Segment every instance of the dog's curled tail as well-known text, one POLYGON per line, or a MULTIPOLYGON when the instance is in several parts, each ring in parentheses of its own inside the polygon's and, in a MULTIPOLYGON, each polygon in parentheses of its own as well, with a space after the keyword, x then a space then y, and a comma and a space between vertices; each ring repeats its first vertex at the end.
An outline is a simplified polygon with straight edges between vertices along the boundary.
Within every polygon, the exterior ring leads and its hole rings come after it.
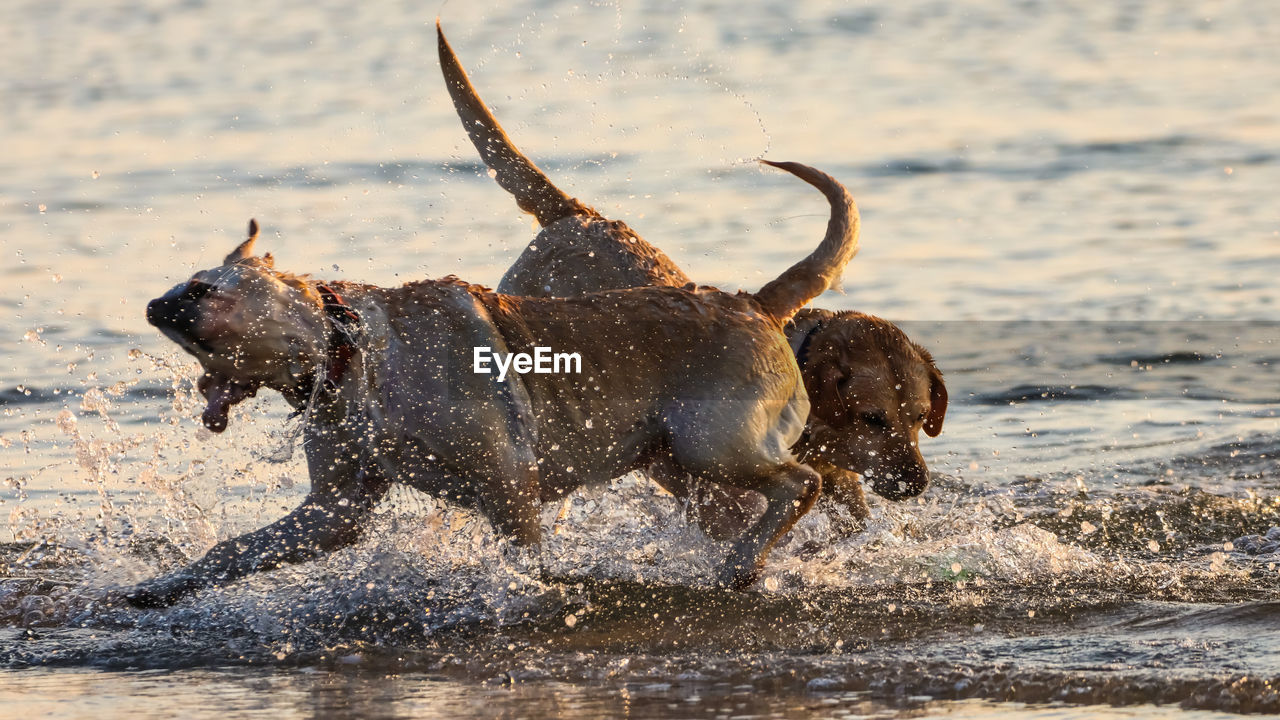
POLYGON ((514 196, 520 208, 534 215, 540 225, 544 226, 570 215, 592 215, 595 211, 558 189, 533 162, 518 150, 479 96, 446 38, 437 18, 438 54, 446 84, 456 110, 470 139, 487 166, 496 173, 495 178, 499 185, 514 196))
POLYGON ((831 207, 830 216, 824 240, 809 256, 789 268, 754 294, 755 299, 769 315, 783 322, 790 319, 800 308, 829 288, 839 279, 846 265, 857 252, 860 226, 860 217, 854 199, 840 182, 817 169, 796 162, 776 162, 760 160, 765 164, 787 171, 819 189, 827 198, 831 207))

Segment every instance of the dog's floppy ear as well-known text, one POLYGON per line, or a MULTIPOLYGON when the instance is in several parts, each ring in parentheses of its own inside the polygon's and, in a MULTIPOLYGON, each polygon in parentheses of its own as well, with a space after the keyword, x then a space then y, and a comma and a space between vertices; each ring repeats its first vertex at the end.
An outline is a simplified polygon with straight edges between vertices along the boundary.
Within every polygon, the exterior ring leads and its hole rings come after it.
POLYGON ((846 399, 841 396, 840 385, 846 376, 845 372, 833 362, 825 358, 811 364, 810 372, 804 378, 806 386, 810 389, 811 402, 821 418, 829 422, 842 423, 847 414, 846 399))
POLYGON ((930 357, 928 365, 930 380, 930 408, 927 413, 923 428, 928 436, 935 437, 940 434, 948 404, 948 395, 942 375, 930 357))
POLYGON ((250 219, 248 229, 248 238, 236 247, 224 260, 224 264, 233 264, 251 258, 253 246, 259 235, 259 226, 255 219, 250 219))

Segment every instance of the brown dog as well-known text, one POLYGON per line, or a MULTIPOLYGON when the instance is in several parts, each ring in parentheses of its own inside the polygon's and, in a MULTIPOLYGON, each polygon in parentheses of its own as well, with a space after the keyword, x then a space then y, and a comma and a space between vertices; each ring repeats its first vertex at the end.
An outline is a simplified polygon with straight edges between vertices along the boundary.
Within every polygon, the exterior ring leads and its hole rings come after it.
MULTIPOLYGON (((718 576, 721 583, 740 588, 753 583, 771 546, 810 508, 820 492, 820 475, 795 459, 790 448, 802 433, 809 405, 793 355, 780 331, 783 324, 837 275, 857 248, 852 226, 833 223, 817 250, 756 293, 731 295, 709 288, 649 287, 598 293, 572 299, 513 297, 449 278, 388 288, 350 283, 323 284, 275 270, 272 257, 252 254, 258 226, 250 222, 250 236, 216 268, 199 272, 147 306, 147 320, 199 360, 205 372, 198 386, 208 401, 202 422, 215 433, 225 429, 230 408, 267 386, 305 413, 305 443, 312 487, 302 506, 274 524, 220 544, 188 568, 142 584, 126 596, 135 606, 163 606, 201 588, 285 563, 299 562, 355 541, 367 514, 393 481, 477 510, 518 546, 536 546, 541 539, 540 503, 641 468, 661 478, 699 477, 763 494, 768 510, 733 547, 718 576), (545 351, 557 364, 545 373, 537 360, 545 351)), ((826 178, 813 169, 786 163, 776 165, 807 178, 826 178)))
MULTIPOLYGON (((812 407, 805 432, 793 450, 823 475, 824 497, 847 509, 851 517, 840 524, 845 533, 859 529, 869 513, 859 475, 867 476, 877 494, 897 501, 923 493, 928 483, 928 469, 917 444, 920 429, 932 437, 940 434, 948 400, 942 376, 929 353, 888 321, 860 313, 802 309, 785 329, 799 363, 812 407)), ((500 185, 514 196, 520 208, 535 215, 543 229, 501 279, 500 292, 532 296, 573 297, 600 290, 645 286, 684 286, 691 280, 668 257, 621 222, 608 220, 591 208, 562 192, 513 144, 475 90, 437 23, 440 61, 448 89, 468 135, 500 185)), ((730 537, 745 529, 754 500, 727 488, 700 496, 695 508, 703 527, 716 537, 730 537)), ((832 222, 842 211, 843 187, 823 187, 832 203, 832 222)), ((694 490, 683 483, 659 482, 685 500, 694 490)))

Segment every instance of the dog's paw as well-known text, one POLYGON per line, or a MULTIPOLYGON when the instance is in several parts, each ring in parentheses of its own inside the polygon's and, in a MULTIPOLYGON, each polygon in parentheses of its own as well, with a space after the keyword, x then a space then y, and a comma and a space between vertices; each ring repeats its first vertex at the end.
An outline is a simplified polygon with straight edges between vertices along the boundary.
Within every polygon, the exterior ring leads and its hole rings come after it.
POLYGON ((717 585, 722 588, 738 591, 744 591, 751 587, 758 579, 761 573, 760 568, 754 564, 746 565, 733 562, 726 562, 721 568, 717 575, 717 585))
POLYGON ((129 605, 139 609, 156 609, 168 607, 173 604, 174 600, 167 596, 145 587, 140 586, 129 592, 124 596, 129 605))
POLYGON ((89 599, 93 606, 102 609, 114 609, 126 607, 129 603, 127 596, 132 590, 129 588, 115 587, 111 587, 102 590, 89 599))
POLYGON ((168 607, 184 597, 192 593, 199 587, 199 583, 189 578, 179 577, 149 581, 140 584, 124 594, 124 598, 131 606, 141 609, 156 609, 168 607))

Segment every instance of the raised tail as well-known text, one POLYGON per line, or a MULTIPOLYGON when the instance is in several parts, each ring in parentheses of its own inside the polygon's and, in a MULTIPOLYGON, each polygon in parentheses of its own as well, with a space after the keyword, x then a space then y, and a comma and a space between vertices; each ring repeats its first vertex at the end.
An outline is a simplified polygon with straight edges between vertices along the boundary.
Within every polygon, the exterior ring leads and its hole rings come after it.
POLYGON ((469 137, 486 165, 496 173, 495 178, 499 185, 514 196, 519 208, 533 214, 542 227, 570 215, 594 215, 595 211, 561 191, 524 155, 517 149, 479 96, 445 37, 439 20, 437 20, 438 46, 439 59, 448 90, 456 110, 469 137))
POLYGON ((860 227, 860 217, 854 200, 842 184, 832 177, 814 168, 796 162, 776 162, 760 160, 765 164, 787 171, 820 190, 827 198, 831 206, 830 217, 825 236, 820 245, 807 257, 789 268, 753 295, 767 313, 780 321, 787 321, 803 306, 826 290, 839 279, 846 265, 857 252, 860 227))

